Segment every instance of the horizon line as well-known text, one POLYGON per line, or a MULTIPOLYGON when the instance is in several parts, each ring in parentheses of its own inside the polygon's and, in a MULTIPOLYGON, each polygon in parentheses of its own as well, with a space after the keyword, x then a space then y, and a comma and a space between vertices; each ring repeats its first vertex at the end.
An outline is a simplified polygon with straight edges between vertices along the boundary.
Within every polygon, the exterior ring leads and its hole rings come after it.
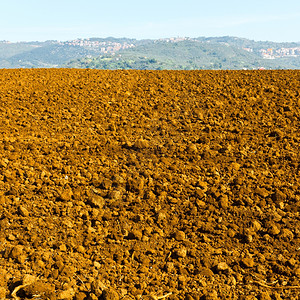
POLYGON ((34 43, 55 42, 65 42, 77 40, 102 39, 126 39, 139 41, 148 40, 152 40, 152 41, 169 39, 176 38, 194 39, 203 38, 209 39, 212 38, 232 38, 243 39, 255 42, 263 42, 284 43, 300 43, 300 41, 283 41, 263 40, 259 40, 243 37, 227 35, 217 36, 199 36, 195 37, 189 36, 181 36, 177 35, 179 36, 175 36, 156 38, 138 38, 128 37, 124 36, 120 37, 113 36, 99 37, 94 36, 90 37, 78 37, 76 38, 63 40, 59 39, 36 40, 16 40, 18 41, 9 40, 3 39, 5 40, 0 40, 0 43, 34 43))

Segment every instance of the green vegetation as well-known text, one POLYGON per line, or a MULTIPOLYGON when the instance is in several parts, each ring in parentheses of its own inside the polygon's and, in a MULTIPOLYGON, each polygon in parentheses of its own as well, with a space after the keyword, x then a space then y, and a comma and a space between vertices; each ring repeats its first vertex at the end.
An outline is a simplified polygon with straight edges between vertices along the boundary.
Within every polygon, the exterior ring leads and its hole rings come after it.
POLYGON ((43 67, 48 68, 55 67, 106 69, 151 69, 155 70, 166 69, 182 70, 203 69, 255 69, 259 68, 274 69, 300 69, 300 57, 283 57, 272 59, 264 59, 261 53, 262 49, 272 49, 291 48, 300 47, 300 43, 279 43, 263 41, 258 42, 246 39, 226 36, 228 37, 201 37, 193 39, 187 39, 139 40, 123 38, 95 38, 65 42, 51 41, 44 42, 14 43, 0 42, 0 68, 30 68, 43 67))
POLYGON ((66 67, 73 68, 115 69, 151 69, 156 70, 167 69, 182 70, 205 69, 255 69, 259 68, 276 69, 296 69, 300 67, 300 57, 284 58, 269 60, 263 59, 259 54, 252 52, 248 52, 233 45, 215 42, 204 42, 198 41, 186 40, 173 43, 162 41, 158 41, 142 45, 132 48, 120 51, 113 55, 104 55, 94 58, 86 58, 74 60, 65 65, 66 67))

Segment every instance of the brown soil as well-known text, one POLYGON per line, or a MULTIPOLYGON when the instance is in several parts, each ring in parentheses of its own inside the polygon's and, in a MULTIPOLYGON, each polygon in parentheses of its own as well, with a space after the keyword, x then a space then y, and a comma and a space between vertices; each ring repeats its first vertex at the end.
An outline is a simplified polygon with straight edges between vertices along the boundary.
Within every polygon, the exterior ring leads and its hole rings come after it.
POLYGON ((39 70, 0 70, 0 299, 174 299, 299 299, 300 287, 300 216, 299 164, 300 156, 300 71, 129 71, 39 70))

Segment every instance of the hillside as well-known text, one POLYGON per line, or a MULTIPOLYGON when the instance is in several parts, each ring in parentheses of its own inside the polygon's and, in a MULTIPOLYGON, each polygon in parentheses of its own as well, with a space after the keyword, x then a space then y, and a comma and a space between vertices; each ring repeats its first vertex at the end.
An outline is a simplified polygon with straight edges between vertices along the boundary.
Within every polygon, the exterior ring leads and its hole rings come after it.
POLYGON ((246 40, 249 42, 233 39, 232 42, 229 38, 218 39, 195 40, 187 40, 175 42, 159 41, 154 41, 151 43, 120 51, 112 55, 104 55, 94 58, 84 58, 69 62, 66 66, 80 68, 111 69, 152 69, 156 70, 167 69, 181 70, 202 69, 255 69, 259 68, 276 69, 296 69, 300 68, 300 57, 289 57, 273 59, 264 59, 258 50, 265 47, 273 45, 276 49, 286 45, 270 43, 257 43, 246 40), (253 47, 251 52, 245 50, 246 46, 253 47))
POLYGON ((300 69, 300 43, 286 43, 260 42, 234 37, 210 37, 188 38, 170 38, 155 40, 141 40, 109 37, 107 38, 100 38, 80 39, 62 42, 58 41, 16 43, 0 42, 0 68, 38 68, 42 67, 49 68, 65 67, 70 68, 122 69, 170 69, 179 70, 202 69, 255 69, 259 68, 276 69, 300 69))
POLYGON ((36 45, 33 45, 29 43, 22 43, 10 44, 6 45, 2 43, 0 46, 0 67, 5 68, 21 68, 60 67, 65 63, 75 58, 82 58, 91 55, 97 56, 101 53, 100 51, 90 50, 83 47, 70 45, 62 45, 56 42, 49 43, 40 43, 36 45))
POLYGON ((202 69, 215 69, 230 68, 234 69, 249 68, 265 65, 262 59, 255 54, 246 51, 230 45, 225 45, 218 43, 204 43, 196 41, 182 41, 174 43, 170 43, 162 41, 159 41, 133 48, 120 51, 114 55, 105 55, 95 58, 85 58, 70 62, 65 66, 72 67, 106 69, 173 69, 177 70, 202 69))

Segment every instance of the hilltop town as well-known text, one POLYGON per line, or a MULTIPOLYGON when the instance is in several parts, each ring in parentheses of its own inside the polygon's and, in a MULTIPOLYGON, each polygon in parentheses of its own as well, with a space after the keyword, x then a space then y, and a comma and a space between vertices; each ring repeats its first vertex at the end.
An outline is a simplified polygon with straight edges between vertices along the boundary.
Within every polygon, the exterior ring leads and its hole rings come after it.
MULTIPOLYGON (((264 49, 260 49, 259 52, 264 59, 272 59, 286 57, 296 57, 300 56, 300 47, 292 47, 290 48, 282 48, 276 49, 270 48, 264 49)), ((251 48, 243 48, 244 50, 249 52, 253 52, 253 49, 251 48)))
POLYGON ((184 37, 171 37, 156 39, 147 39, 139 40, 131 38, 116 38, 112 37, 102 38, 81 38, 65 41, 50 40, 43 42, 18 42, 0 41, 0 68, 55 68, 60 67, 79 68, 114 69, 148 69, 159 70, 163 69, 180 70, 209 69, 287 69, 300 69, 300 43, 293 42, 289 43, 281 43, 269 41, 255 41, 243 38, 226 36, 224 37, 200 37, 196 38, 184 37))
POLYGON ((87 39, 74 39, 76 40, 72 40, 63 42, 58 42, 59 46, 60 45, 79 46, 82 47, 99 50, 102 53, 113 53, 121 50, 135 47, 136 46, 132 43, 124 42, 123 43, 119 42, 109 41, 103 41, 87 39))
MULTIPOLYGON (((62 42, 58 42, 58 44, 63 45, 78 46, 92 49, 96 49, 100 50, 100 52, 104 54, 109 53, 114 53, 122 50, 136 47, 136 43, 129 43, 125 41, 124 42, 106 41, 102 41, 95 39, 76 39, 74 40, 66 41, 62 42)), ((283 47, 281 48, 268 48, 264 49, 264 48, 258 50, 258 52, 262 58, 267 59, 272 59, 286 57, 296 57, 300 56, 300 47, 283 47)), ((186 41, 193 41, 195 42, 199 41, 195 38, 185 37, 172 37, 170 38, 163 38, 155 40, 154 39, 154 43, 158 42, 175 43, 186 41)), ((252 48, 244 47, 242 49, 248 52, 252 52, 256 51, 252 48)))

